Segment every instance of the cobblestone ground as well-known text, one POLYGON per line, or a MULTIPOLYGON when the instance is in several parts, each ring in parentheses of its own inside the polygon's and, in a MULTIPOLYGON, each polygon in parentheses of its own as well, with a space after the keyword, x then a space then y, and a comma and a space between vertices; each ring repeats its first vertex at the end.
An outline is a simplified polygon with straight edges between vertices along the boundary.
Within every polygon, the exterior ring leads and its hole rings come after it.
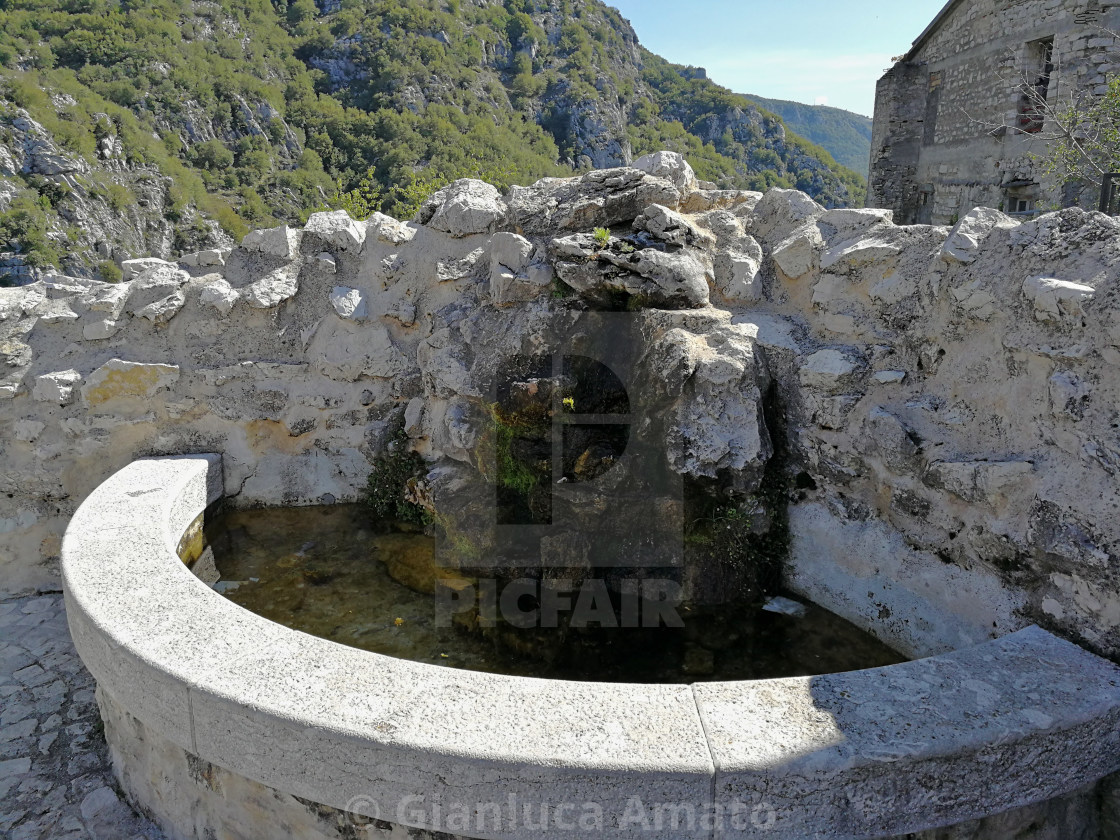
POLYGON ((68 633, 61 594, 0 600, 0 837, 21 840, 161 840, 164 836, 150 822, 137 816, 121 798, 110 768, 109 756, 94 695, 95 682, 79 660, 68 633))

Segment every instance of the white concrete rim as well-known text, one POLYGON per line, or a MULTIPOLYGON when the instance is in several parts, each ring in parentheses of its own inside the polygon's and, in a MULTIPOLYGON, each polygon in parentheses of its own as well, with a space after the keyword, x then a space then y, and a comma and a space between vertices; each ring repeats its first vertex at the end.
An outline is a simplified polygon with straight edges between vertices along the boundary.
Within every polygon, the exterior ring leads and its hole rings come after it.
POLYGON ((77 510, 63 540, 62 561, 68 618, 78 652, 101 686, 131 714, 194 755, 273 788, 331 806, 414 827, 446 831, 453 808, 490 805, 553 809, 556 824, 529 826, 516 817, 459 834, 495 839, 588 836, 566 827, 588 802, 601 808, 604 837, 802 837, 812 830, 834 838, 881 836, 944 826, 1067 793, 1120 768, 1120 669, 1035 627, 977 647, 887 668, 821 677, 690 686, 566 682, 485 674, 416 663, 345 647, 283 627, 237 606, 196 579, 175 554, 187 525, 223 494, 219 454, 137 460, 102 483, 77 510), (925 779, 933 769, 965 775, 955 798, 932 800, 925 779), (709 821, 680 826, 658 818, 660 806, 724 815, 714 832, 709 821), (773 811, 774 824, 726 819, 734 803, 773 811), (1062 755, 1052 767, 1038 760, 1039 751, 1062 755))

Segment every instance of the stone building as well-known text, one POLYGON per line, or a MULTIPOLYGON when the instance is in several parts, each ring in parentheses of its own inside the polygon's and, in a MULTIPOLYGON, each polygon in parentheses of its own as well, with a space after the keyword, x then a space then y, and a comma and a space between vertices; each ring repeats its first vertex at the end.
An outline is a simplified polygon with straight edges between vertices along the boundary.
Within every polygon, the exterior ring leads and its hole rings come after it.
POLYGON ((880 79, 877 88, 867 206, 894 209, 897 222, 950 224, 976 206, 994 207, 1014 215, 1030 216, 1047 209, 1078 204, 1094 207, 1099 195, 1098 188, 1054 183, 1042 176, 1034 157, 1044 152, 1051 136, 1043 116, 1026 93, 1031 88, 1052 107, 1069 102, 1074 94, 1103 92, 1108 74, 1120 69, 1120 48, 1113 33, 1120 31, 1120 3, 1103 0, 950 0, 904 56, 880 79))

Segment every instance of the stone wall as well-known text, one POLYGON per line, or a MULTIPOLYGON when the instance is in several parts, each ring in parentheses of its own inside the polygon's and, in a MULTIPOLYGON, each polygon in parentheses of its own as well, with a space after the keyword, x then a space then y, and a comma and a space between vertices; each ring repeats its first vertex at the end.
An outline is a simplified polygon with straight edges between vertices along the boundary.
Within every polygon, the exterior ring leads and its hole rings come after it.
POLYGON ((921 153, 926 108, 925 97, 916 94, 926 82, 925 75, 917 65, 901 62, 890 69, 878 82, 873 123, 872 159, 869 179, 868 206, 890 208, 901 218, 917 220, 920 198, 917 168, 921 153))
POLYGON ((630 311, 647 347, 643 392, 662 422, 643 431, 682 479, 756 493, 784 436, 790 503, 789 584, 914 655, 944 651, 1037 622, 1106 656, 1120 657, 1120 586, 1115 509, 1120 450, 1116 435, 1120 355, 1116 285, 1120 226, 1099 214, 1070 210, 1020 224, 992 210, 974 210, 955 228, 895 226, 886 211, 824 210, 799 192, 735 193, 700 190, 680 157, 662 154, 640 162, 645 169, 608 170, 500 194, 479 182, 461 182, 434 196, 414 223, 317 213, 304 228, 254 232, 232 253, 207 252, 176 263, 133 262, 118 286, 58 276, 0 294, 2 460, 0 464, 0 560, 6 592, 56 588, 59 539, 69 516, 93 486, 139 455, 221 451, 227 490, 236 505, 306 504, 357 499, 375 458, 400 426, 429 465, 420 501, 469 505, 487 435, 487 384, 501 360, 548 347, 555 324, 612 303, 630 311), (585 232, 602 224, 614 232, 604 247, 585 232))
POLYGON ((951 9, 935 28, 882 78, 877 93, 868 206, 894 209, 900 222, 951 224, 977 205, 1011 209, 1014 198, 1030 199, 1040 209, 1056 208, 1074 201, 1095 207, 1096 190, 1086 190, 1079 196, 1064 195, 1061 185, 1044 179, 1032 157, 1046 152, 1048 129, 1036 134, 1016 131, 1020 84, 1037 80, 1040 61, 1037 42, 1053 38, 1055 67, 1046 101, 1057 108, 1077 91, 1103 92, 1106 76, 1114 70, 1120 51, 1111 32, 1120 30, 1120 6, 1095 0, 1034 0, 1006 4, 991 0, 964 0, 951 9))
MULTIPOLYGON (((277 825, 288 828, 287 837, 303 840, 350 840, 367 837, 376 840, 466 840, 459 835, 410 828, 388 819, 376 819, 296 797, 234 773, 187 752, 127 712, 109 695, 99 688, 97 697, 118 781, 128 797, 142 814, 147 810, 142 803, 159 803, 160 813, 147 814, 162 828, 170 840, 222 837, 226 840, 257 840, 264 835, 275 838, 277 825)), ((1115 816, 1107 804, 1102 819, 1097 816, 1097 796, 1108 798, 1118 782, 1111 778, 1070 795, 947 828, 907 834, 885 840, 1090 840, 1114 837, 1115 816)))

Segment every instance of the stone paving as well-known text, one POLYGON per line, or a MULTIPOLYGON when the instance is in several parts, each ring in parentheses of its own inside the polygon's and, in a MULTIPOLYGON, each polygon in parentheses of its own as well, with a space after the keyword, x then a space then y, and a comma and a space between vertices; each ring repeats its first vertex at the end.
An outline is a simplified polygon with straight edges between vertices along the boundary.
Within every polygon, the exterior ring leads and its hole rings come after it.
POLYGON ((122 799, 112 772, 94 692, 95 682, 83 666, 71 642, 60 593, 0 600, 0 837, 21 840, 163 840, 163 835, 153 824, 137 815, 122 799))

